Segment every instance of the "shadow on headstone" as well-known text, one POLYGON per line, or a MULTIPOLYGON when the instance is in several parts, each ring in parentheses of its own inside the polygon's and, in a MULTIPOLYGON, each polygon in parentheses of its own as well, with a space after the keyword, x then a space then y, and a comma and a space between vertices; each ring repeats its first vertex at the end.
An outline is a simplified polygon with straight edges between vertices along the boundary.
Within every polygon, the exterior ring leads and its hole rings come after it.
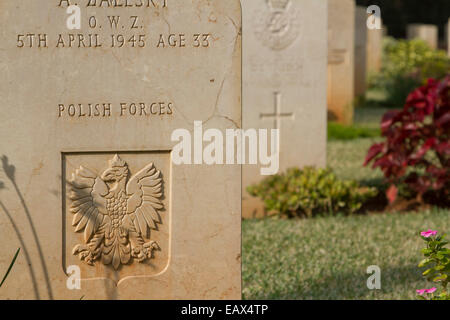
MULTIPOLYGON (((47 289, 47 292, 49 299, 53 299, 53 295, 48 272, 39 238, 38 238, 30 212, 28 208, 21 192, 17 184, 15 179, 15 175, 16 169, 14 165, 10 164, 7 155, 1 156, 2 168, 8 178, 12 184, 16 192, 26 215, 26 217, 29 222, 37 248, 43 271, 47 289)), ((18 228, 9 212, 2 202, 0 202, 0 205, 10 221, 17 235, 23 249, 28 265, 30 269, 30 274, 32 278, 36 299, 40 299, 38 288, 29 255, 23 239, 18 228)))

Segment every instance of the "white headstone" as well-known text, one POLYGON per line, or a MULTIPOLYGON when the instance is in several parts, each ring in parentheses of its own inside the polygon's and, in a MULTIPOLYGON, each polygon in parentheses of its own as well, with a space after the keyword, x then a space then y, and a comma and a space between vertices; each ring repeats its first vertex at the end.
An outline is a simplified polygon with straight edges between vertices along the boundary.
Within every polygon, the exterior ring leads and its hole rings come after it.
POLYGON ((0 155, 2 159, 0 174, 0 233, 3 237, 0 249, 0 270, 6 270, 15 251, 20 247, 22 252, 0 293, 0 299, 238 299, 241 295, 240 259, 241 219, 241 168, 237 165, 176 165, 173 161, 177 142, 172 140, 172 133, 179 129, 190 134, 194 132, 194 120, 203 121, 204 127, 223 130, 241 125, 241 17, 239 1, 165 0, 115 2, 82 0, 72 1, 2 0, 0 12, 0 95, 2 99, 0 125, 0 155), (67 28, 66 20, 75 14, 69 26, 76 25, 76 13, 66 14, 67 6, 77 2, 81 15, 81 30, 67 28), (77 279, 81 279, 81 287, 77 289, 77 279))
POLYGON ((355 12, 355 38, 354 79, 354 84, 355 96, 364 96, 366 90, 367 66, 368 33, 367 22, 367 16, 366 7, 357 6, 355 12))
POLYGON ((433 49, 437 49, 438 45, 438 28, 436 25, 424 24, 409 24, 407 27, 407 39, 419 39, 423 40, 433 49))
POLYGON ((450 58, 450 19, 449 17, 449 22, 446 24, 445 29, 445 37, 447 48, 448 55, 450 58))
POLYGON ((353 120, 354 79, 354 63, 355 4, 355 0, 328 0, 329 5, 328 12, 328 119, 339 122, 343 124, 351 124, 353 120))
POLYGON ((374 17, 374 19, 379 20, 378 24, 382 26, 382 29, 375 29, 377 28, 367 30, 367 75, 380 72, 382 64, 383 40, 384 33, 387 32, 387 26, 383 25, 380 17, 374 17))
MULTIPOLYGON (((324 166, 326 161, 326 76, 327 54, 327 0, 242 0, 243 15, 243 129, 280 129, 280 145, 279 172, 283 171, 290 167, 310 165, 324 166)), ((263 213, 263 205, 258 199, 250 197, 246 191, 246 187, 263 180, 260 169, 267 165, 244 165, 243 170, 243 215, 248 218, 263 213)))

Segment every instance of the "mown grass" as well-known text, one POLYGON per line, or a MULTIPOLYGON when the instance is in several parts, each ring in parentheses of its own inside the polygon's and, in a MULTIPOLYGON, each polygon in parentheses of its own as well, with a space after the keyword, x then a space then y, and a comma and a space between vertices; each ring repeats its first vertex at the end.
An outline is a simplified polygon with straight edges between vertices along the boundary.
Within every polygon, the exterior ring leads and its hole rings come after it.
POLYGON ((380 135, 380 130, 377 128, 371 128, 356 126, 345 126, 338 123, 330 122, 328 125, 328 140, 351 140, 360 138, 379 137, 380 135))
MULTIPOLYGON (((419 231, 431 228, 450 233, 450 210, 433 209, 429 211, 405 213, 390 213, 344 217, 338 216, 298 220, 278 220, 273 218, 243 221, 243 299, 415 299, 415 289, 427 286, 417 265, 421 258, 422 241, 418 235, 419 231), (381 290, 369 290, 366 285, 367 277, 366 270, 369 265, 378 265, 381 269, 381 290)), ((374 142, 380 141, 381 137, 329 141, 327 146, 328 164, 341 179, 356 179, 365 185, 382 186, 383 176, 381 171, 362 166, 367 151, 374 142)), ((385 110, 378 108, 358 108, 355 114, 356 125, 377 129, 381 116, 385 110)))
MULTIPOLYGON (((375 136, 376 137, 361 138, 350 140, 341 140, 333 139, 328 141, 327 146, 327 165, 332 168, 339 178, 344 179, 350 179, 357 180, 365 185, 378 186, 382 183, 383 175, 380 170, 373 170, 370 166, 364 167, 363 165, 367 152, 372 144, 382 141, 383 137, 375 136)), ((386 109, 378 108, 357 108, 355 111, 355 126, 362 127, 368 129, 379 129, 380 120, 386 109)))
POLYGON ((350 142, 342 141, 328 141, 327 152, 327 165, 332 168, 339 178, 344 179, 351 179, 360 181, 362 184, 377 185, 383 180, 383 174, 379 169, 373 170, 370 165, 365 167, 363 166, 365 158, 370 147, 373 143, 381 141, 381 138, 365 138, 363 139, 357 139, 350 142))
POLYGON ((363 127, 370 128, 379 129, 382 116, 388 111, 393 109, 388 108, 376 107, 372 108, 366 107, 355 108, 354 121, 355 125, 363 127))
POLYGON ((417 232, 430 228, 445 231, 450 230, 450 210, 435 209, 419 213, 401 214, 382 214, 366 216, 331 217, 297 220, 248 220, 243 222, 243 299, 415 299, 415 289, 427 286, 417 265, 421 258, 420 248, 424 245, 417 232), (369 290, 366 285, 367 277, 366 270, 369 265, 378 265, 381 269, 381 290, 369 290))
POLYGON ((328 141, 341 140, 352 140, 362 138, 373 138, 380 137, 381 133, 380 128, 380 120, 383 114, 390 109, 378 107, 374 108, 364 107, 355 108, 354 121, 354 125, 347 126, 333 122, 328 123, 328 141))

